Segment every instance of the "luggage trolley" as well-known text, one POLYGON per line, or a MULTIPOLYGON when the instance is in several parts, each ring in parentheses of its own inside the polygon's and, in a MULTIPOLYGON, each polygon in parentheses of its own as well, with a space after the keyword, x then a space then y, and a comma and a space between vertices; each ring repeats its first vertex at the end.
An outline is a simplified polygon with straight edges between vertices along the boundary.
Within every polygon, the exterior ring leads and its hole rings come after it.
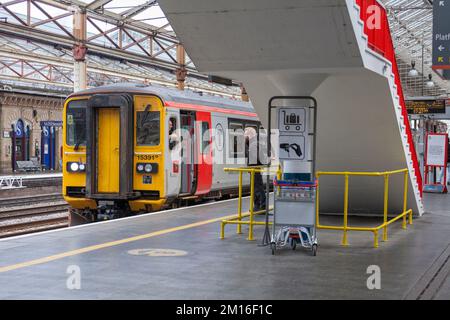
MULTIPOLYGON (((316 231, 316 197, 317 183, 315 179, 316 159, 317 115, 317 102, 314 97, 306 96, 274 96, 268 102, 268 130, 271 134, 267 135, 268 169, 272 160, 272 147, 271 143, 272 129, 272 110, 278 110, 278 125, 279 135, 278 146, 274 146, 279 149, 278 158, 283 171, 281 177, 274 181, 274 206, 272 232, 269 227, 269 210, 266 208, 266 226, 262 244, 271 247, 273 255, 276 250, 289 244, 295 250, 299 243, 303 247, 311 249, 312 255, 316 255, 318 245, 316 231), (294 101, 307 101, 308 102, 299 104, 294 101), (290 171, 294 167, 301 170, 290 171)), ((266 207, 269 208, 270 188, 270 180, 268 174, 266 180, 266 207)))
POLYGON ((276 250, 289 244, 294 251, 299 243, 303 248, 309 248, 315 257, 317 252, 316 217, 316 192, 317 186, 316 182, 294 181, 290 180, 286 181, 277 179, 274 183, 275 190, 274 207, 274 215, 273 219, 271 243, 272 255, 276 250))

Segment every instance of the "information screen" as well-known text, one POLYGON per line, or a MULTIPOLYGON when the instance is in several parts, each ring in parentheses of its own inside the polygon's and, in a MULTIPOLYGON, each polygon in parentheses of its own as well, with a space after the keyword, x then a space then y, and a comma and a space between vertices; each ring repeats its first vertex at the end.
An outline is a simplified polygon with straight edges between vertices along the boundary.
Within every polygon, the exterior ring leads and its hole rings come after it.
POLYGON ((406 103, 406 107, 409 115, 410 114, 420 114, 441 113, 445 113, 446 109, 446 101, 443 99, 440 99, 436 100, 407 100, 406 103))

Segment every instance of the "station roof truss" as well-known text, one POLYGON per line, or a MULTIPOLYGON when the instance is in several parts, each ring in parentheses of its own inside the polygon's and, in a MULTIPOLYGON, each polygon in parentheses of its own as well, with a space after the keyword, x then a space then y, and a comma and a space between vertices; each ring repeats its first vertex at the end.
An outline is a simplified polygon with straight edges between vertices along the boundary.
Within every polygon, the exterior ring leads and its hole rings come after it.
POLYGON ((433 13, 433 0, 380 0, 386 7, 397 58, 399 69, 405 96, 415 97, 424 96, 442 96, 447 97, 450 92, 450 86, 447 80, 442 79, 441 76, 432 70, 432 35, 433 13), (419 76, 413 77, 407 75, 412 68, 411 64, 413 60, 416 63, 415 68, 419 72, 419 76), (432 79, 435 84, 434 88, 427 88, 428 74, 432 74, 432 79), (423 64, 423 73, 422 70, 422 62, 423 64))
POLYGON ((73 60, 72 48, 77 43, 73 24, 74 14, 78 9, 86 13, 86 27, 87 67, 88 87, 119 82, 134 82, 155 83, 168 86, 176 86, 177 80, 175 72, 180 67, 187 69, 186 88, 222 96, 240 97, 240 87, 236 86, 227 86, 209 82, 207 76, 197 72, 190 58, 185 54, 184 64, 178 63, 176 46, 180 44, 170 25, 155 0, 0 0, 0 82, 9 85, 25 84, 30 87, 43 88, 55 91, 70 91, 73 86, 73 60))
MULTIPOLYGON (((68 91, 73 85, 73 61, 72 48, 76 41, 73 28, 73 18, 75 10, 85 10, 87 17, 87 34, 86 45, 88 49, 88 86, 95 86, 123 81, 132 82, 156 83, 169 86, 176 86, 175 70, 182 66, 187 69, 186 88, 203 91, 226 96, 239 97, 240 91, 237 86, 231 87, 209 82, 206 76, 197 72, 194 65, 187 55, 183 65, 178 64, 176 48, 179 42, 170 25, 155 0, 0 0, 0 82, 12 85, 22 82, 34 87, 68 91)), ((432 0, 378 0, 383 3, 387 10, 403 87, 406 96, 447 96, 450 91, 450 84, 431 69, 432 55, 432 0), (416 66, 419 76, 413 78, 408 75, 412 61, 416 61, 416 66), (429 74, 433 74, 433 80, 436 84, 432 89, 425 86, 429 74), (424 67, 422 73, 422 59, 424 67)))

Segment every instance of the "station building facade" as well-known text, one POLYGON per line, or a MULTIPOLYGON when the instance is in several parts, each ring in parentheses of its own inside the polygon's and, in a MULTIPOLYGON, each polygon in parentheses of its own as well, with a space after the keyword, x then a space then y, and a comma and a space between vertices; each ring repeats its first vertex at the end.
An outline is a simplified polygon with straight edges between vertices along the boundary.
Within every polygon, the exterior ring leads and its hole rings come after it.
POLYGON ((0 90, 0 125, 1 129, 0 138, 0 174, 7 174, 20 171, 26 160, 28 164, 32 163, 41 170, 57 171, 61 170, 62 117, 64 99, 64 95, 58 95, 44 94, 32 91, 10 90, 0 90))

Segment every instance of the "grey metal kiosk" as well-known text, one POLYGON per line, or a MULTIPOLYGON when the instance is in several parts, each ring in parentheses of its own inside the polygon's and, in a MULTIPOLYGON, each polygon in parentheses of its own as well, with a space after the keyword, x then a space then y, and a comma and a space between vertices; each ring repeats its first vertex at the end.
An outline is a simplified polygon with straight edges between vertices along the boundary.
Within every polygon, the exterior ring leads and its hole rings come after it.
MULTIPOLYGON (((282 170, 282 179, 274 181, 274 214, 272 228, 272 232, 269 231, 269 217, 268 210, 266 210, 266 230, 263 240, 263 245, 270 245, 273 255, 276 250, 289 244, 294 251, 298 245, 310 249, 314 256, 317 252, 316 217, 316 191, 317 185, 315 179, 316 139, 317 117, 317 102, 313 97, 301 96, 277 96, 270 99, 269 104, 269 123, 268 132, 271 132, 271 113, 273 108, 278 110, 278 127, 279 131, 278 154, 282 170), (287 106, 273 105, 274 100, 307 100, 309 105, 298 107, 291 103, 287 106)), ((267 186, 266 207, 269 208, 269 176, 267 176, 267 186)), ((270 167, 271 147, 270 134, 267 141, 270 167)))

